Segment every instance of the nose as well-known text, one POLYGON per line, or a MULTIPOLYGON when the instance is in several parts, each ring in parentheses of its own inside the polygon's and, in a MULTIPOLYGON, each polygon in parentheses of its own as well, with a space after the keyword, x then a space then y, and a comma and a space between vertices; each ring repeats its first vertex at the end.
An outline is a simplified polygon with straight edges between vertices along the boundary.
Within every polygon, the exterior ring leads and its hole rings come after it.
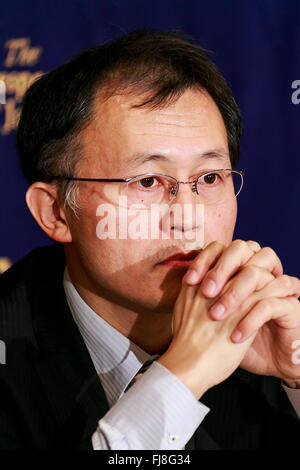
POLYGON ((175 200, 175 202, 179 203, 180 204, 190 204, 188 203, 194 204, 196 199, 195 196, 196 193, 193 192, 193 182, 181 181, 179 181, 178 190, 175 200))
POLYGON ((167 225, 170 227, 170 233, 173 238, 179 238, 191 241, 201 238, 204 230, 204 206, 197 199, 196 194, 192 192, 192 184, 179 183, 179 189, 176 197, 170 205, 169 211, 164 215, 169 218, 167 225))

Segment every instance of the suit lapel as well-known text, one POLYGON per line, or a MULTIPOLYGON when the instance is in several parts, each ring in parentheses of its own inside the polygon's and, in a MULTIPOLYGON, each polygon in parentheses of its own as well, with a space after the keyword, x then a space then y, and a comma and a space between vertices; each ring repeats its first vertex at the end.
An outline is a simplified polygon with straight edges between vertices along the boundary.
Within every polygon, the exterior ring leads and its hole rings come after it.
POLYGON ((185 447, 185 450, 219 450, 221 449, 217 443, 215 441, 205 429, 203 425, 201 424, 188 442, 185 447))
MULTIPOLYGON (((42 250, 36 258, 35 265, 31 267, 34 279, 27 283, 27 288, 33 310, 33 323, 40 352, 36 362, 36 368, 44 388, 46 396, 52 409, 59 431, 56 438, 58 442, 53 442, 53 447, 60 447, 63 441, 67 447, 86 449, 91 448, 91 436, 96 429, 98 421, 108 412, 109 406, 102 386, 84 342, 70 312, 63 289, 63 274, 65 263, 63 248, 55 245, 42 250)), ((238 368, 227 381, 237 383, 237 388, 246 387, 250 392, 253 399, 253 391, 262 394, 272 407, 279 408, 278 395, 281 400, 284 394, 272 381, 267 382, 264 378, 250 374, 238 368), (270 393, 274 389, 274 396, 270 393)), ((208 415, 186 445, 186 450, 199 449, 217 449, 224 448, 223 444, 217 443, 213 437, 219 427, 208 415)), ((208 393, 210 400, 206 403, 212 410, 219 409, 218 402, 224 393, 222 389, 227 385, 223 383, 208 393)), ((219 410, 218 414, 227 413, 232 400, 231 393, 223 411, 219 410)), ((287 413, 290 413, 290 406, 287 402, 287 413)), ((233 423, 236 418, 232 415, 233 423)), ((283 399, 288 400, 284 395, 283 399)))
MULTIPOLYGON (((33 305, 34 326, 41 353, 36 362, 36 367, 49 402, 51 406, 60 431, 57 435, 58 442, 65 441, 71 448, 91 448, 91 435, 96 430, 99 419, 107 413, 109 406, 102 386, 82 337, 73 319, 65 297, 63 286, 64 255, 59 247, 55 246, 47 253, 51 255, 44 259, 44 264, 39 274, 39 282, 30 287, 33 305), (38 284, 38 291, 34 286, 38 284)), ((59 443, 53 443, 55 447, 59 443)))

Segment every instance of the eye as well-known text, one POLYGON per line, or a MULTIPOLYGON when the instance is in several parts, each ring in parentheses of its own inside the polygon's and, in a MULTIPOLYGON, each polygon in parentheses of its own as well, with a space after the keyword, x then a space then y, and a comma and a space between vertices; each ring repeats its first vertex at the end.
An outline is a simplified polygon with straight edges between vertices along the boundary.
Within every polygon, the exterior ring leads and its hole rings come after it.
POLYGON ((209 174, 204 176, 203 179, 205 183, 210 185, 216 182, 216 181, 219 177, 220 176, 216 173, 211 173, 209 174))
POLYGON ((155 180, 158 180, 154 177, 147 177, 138 181, 138 184, 142 186, 144 188, 148 188, 153 187, 155 180))
POLYGON ((206 174, 199 178, 198 182, 207 185, 215 185, 222 181, 222 176, 218 172, 214 172, 212 173, 206 174))
POLYGON ((147 191, 148 190, 155 190, 159 189, 163 186, 163 182, 159 177, 155 176, 150 176, 150 175, 133 181, 130 185, 132 189, 147 191))

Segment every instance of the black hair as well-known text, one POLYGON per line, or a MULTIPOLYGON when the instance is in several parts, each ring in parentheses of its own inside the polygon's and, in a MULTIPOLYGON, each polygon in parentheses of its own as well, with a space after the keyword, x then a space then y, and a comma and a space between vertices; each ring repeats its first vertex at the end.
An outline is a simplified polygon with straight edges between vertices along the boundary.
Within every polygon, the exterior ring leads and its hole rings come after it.
MULTIPOLYGON (((60 174, 74 177, 81 152, 78 135, 93 120, 93 105, 97 93, 103 91, 102 97, 108 97, 117 92, 139 93, 148 97, 137 106, 163 107, 180 97, 185 90, 195 87, 206 91, 214 100, 221 114, 225 124, 232 167, 236 166, 238 160, 241 132, 241 115, 237 104, 227 83, 210 58, 211 53, 197 44, 190 38, 177 31, 164 31, 149 29, 139 29, 111 41, 84 51, 68 62, 42 76, 30 86, 25 95, 17 131, 17 146, 23 173, 30 184, 36 181, 43 180, 49 175, 60 174)), ((64 184, 64 194, 70 182, 64 184)))

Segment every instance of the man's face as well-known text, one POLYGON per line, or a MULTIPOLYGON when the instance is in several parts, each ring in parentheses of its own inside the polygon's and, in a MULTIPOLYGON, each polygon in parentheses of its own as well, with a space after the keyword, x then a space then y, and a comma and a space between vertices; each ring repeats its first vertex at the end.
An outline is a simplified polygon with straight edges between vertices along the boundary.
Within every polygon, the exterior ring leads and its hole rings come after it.
MULTIPOLYGON (((181 181, 186 181, 203 170, 231 168, 225 125, 216 104, 207 94, 198 90, 188 90, 174 103, 161 109, 133 108, 142 98, 134 95, 114 96, 104 102, 97 97, 94 107, 95 114, 92 123, 82 132, 81 141, 84 157, 80 163, 78 176, 89 178, 125 178, 147 173, 159 173, 172 176, 181 181), (150 156, 145 163, 135 159, 141 156, 150 156)), ((95 182, 81 182, 78 218, 70 217, 69 222, 73 240, 71 250, 77 261, 77 270, 82 272, 82 282, 96 294, 121 305, 140 311, 152 310, 170 313, 178 294, 186 267, 160 263, 177 252, 187 251, 185 234, 204 228, 204 240, 205 244, 217 239, 228 245, 232 239, 236 218, 236 200, 232 197, 221 204, 204 206, 204 221, 184 224, 170 222, 170 236, 166 239, 130 239, 109 238, 102 240, 97 237, 96 230, 100 217, 96 215, 99 205, 109 202, 106 198, 105 183, 95 182)), ((179 193, 173 203, 195 205, 199 202, 191 190, 191 185, 180 184, 179 193)))

